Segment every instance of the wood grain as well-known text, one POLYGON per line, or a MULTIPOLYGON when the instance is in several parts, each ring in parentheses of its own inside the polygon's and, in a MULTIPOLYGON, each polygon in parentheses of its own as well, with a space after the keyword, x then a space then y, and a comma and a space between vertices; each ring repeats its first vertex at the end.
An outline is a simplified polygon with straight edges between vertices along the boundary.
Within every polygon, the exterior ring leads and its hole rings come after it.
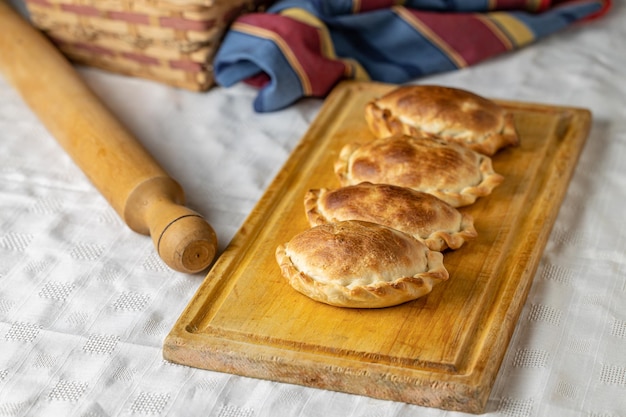
POLYGON ((483 412, 494 381, 590 127, 591 113, 584 109, 515 102, 498 102, 514 113, 522 145, 501 151, 493 159, 495 170, 507 178, 492 194, 463 209, 473 215, 479 237, 456 251, 444 252, 444 261, 451 279, 437 286, 429 296, 399 306, 381 309, 345 309, 318 303, 294 291, 282 277, 274 257, 275 247, 308 227, 302 199, 309 188, 339 187, 332 165, 345 142, 373 140, 364 122, 363 109, 367 101, 382 94, 395 86, 375 83, 344 82, 329 96, 320 113, 223 255, 219 258, 164 342, 164 356, 167 360, 196 367, 451 410, 478 413, 483 412))

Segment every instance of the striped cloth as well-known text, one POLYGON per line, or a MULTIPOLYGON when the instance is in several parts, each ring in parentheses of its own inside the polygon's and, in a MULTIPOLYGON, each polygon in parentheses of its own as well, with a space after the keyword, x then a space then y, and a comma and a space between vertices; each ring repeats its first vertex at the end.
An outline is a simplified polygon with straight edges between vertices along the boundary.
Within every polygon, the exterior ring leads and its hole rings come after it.
POLYGON ((522 47, 575 23, 600 16, 610 9, 610 0, 333 0, 279 0, 264 13, 247 14, 237 19, 228 32, 213 61, 216 83, 226 87, 241 81, 260 87, 254 103, 256 112, 274 111, 289 106, 302 97, 325 97, 339 81, 347 79, 370 80, 401 84, 425 75, 467 67, 493 56, 522 47))

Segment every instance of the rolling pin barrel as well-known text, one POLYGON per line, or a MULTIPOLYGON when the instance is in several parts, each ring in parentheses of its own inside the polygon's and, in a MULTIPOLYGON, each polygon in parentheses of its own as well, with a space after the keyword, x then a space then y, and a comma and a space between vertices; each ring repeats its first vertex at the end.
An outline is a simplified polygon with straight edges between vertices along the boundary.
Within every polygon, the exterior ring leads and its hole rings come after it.
POLYGON ((151 236, 159 255, 167 265, 178 271, 192 273, 200 272, 209 266, 217 252, 217 240, 214 230, 200 215, 184 206, 184 192, 180 185, 169 176, 83 82, 72 66, 50 41, 5 3, 0 0, 0 71, 8 82, 14 87, 49 131, 132 230, 151 236))

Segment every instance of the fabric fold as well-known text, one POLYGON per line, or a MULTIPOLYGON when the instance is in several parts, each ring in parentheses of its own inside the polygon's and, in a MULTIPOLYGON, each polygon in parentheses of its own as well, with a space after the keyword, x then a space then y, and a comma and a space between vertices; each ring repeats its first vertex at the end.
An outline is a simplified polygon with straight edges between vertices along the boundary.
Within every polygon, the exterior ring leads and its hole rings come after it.
POLYGON ((400 5, 394 0, 341 0, 337 1, 303 0, 279 0, 265 12, 242 15, 233 23, 213 61, 216 84, 227 87, 243 81, 260 88, 253 105, 256 112, 278 111, 305 97, 324 97, 341 80, 370 80, 402 84, 426 75, 464 68, 501 54, 518 49, 561 30, 573 24, 602 16, 612 6, 609 0, 406 0, 400 5))

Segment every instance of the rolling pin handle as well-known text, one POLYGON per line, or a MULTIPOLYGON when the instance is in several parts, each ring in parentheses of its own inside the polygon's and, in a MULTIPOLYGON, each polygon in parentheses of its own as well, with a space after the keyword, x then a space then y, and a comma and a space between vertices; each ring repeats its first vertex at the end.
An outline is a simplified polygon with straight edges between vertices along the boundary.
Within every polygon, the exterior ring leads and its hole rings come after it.
POLYGON ((213 229, 201 215, 183 205, 184 199, 183 191, 179 184, 170 177, 155 177, 140 183, 130 194, 123 209, 125 223, 134 231, 150 236, 160 257, 168 266, 177 271, 189 273, 201 272, 208 267, 214 258, 217 250, 217 238, 213 229))
POLYGON ((206 221, 199 215, 187 209, 188 213, 180 216, 170 223, 164 230, 156 232, 152 237, 160 257, 172 268, 178 271, 190 273, 200 272, 206 269, 214 258, 216 253, 217 239, 214 231, 206 221))

